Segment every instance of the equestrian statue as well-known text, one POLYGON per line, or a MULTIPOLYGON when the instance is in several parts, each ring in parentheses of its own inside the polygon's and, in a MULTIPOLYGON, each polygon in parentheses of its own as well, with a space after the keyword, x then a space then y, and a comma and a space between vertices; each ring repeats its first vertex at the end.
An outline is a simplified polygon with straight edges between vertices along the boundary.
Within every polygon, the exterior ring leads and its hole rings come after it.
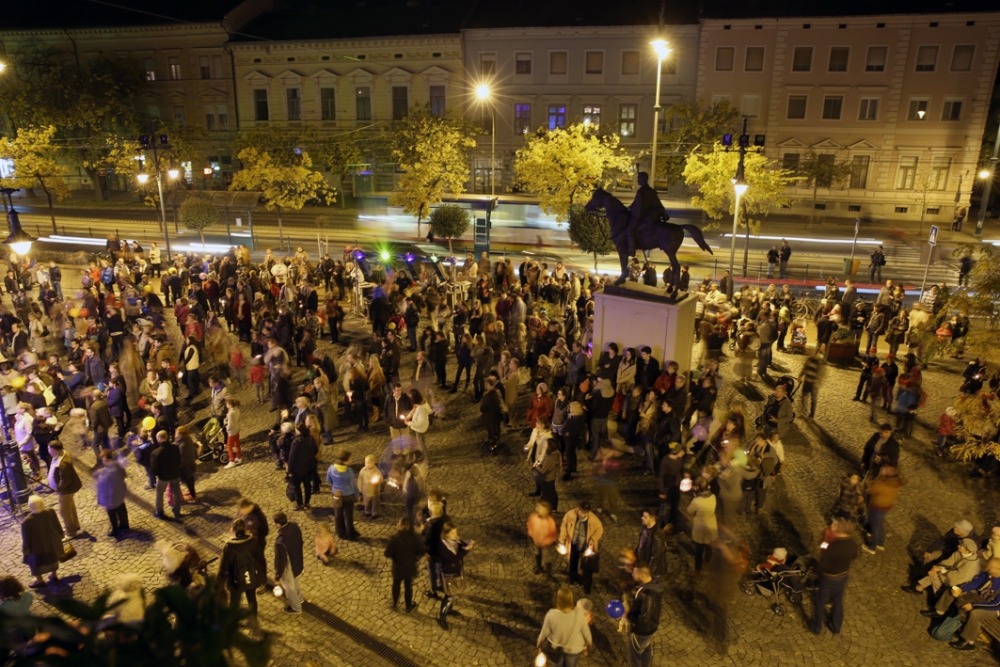
POLYGON ((627 208, 623 203, 611 194, 600 188, 595 189, 591 198, 584 208, 588 213, 603 208, 609 221, 611 237, 619 256, 622 272, 614 284, 619 285, 627 280, 629 259, 638 251, 662 250, 670 260, 672 272, 671 288, 676 293, 680 275, 680 264, 675 256, 687 232, 701 249, 713 254, 700 229, 692 224, 679 225, 667 222, 669 218, 654 188, 649 185, 647 172, 639 172, 638 179, 640 186, 631 207, 627 208))

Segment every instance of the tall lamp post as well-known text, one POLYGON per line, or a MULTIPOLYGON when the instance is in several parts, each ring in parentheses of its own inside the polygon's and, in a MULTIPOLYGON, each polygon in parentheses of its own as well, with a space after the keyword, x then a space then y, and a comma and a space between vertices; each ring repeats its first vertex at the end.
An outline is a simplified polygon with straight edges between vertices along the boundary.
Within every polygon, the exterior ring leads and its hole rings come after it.
POLYGON ((739 157, 737 171, 735 177, 732 181, 734 185, 735 195, 734 215, 731 239, 731 248, 729 266, 729 273, 728 298, 732 299, 734 291, 734 266, 737 230, 739 218, 740 199, 745 193, 749 186, 745 179, 745 156, 749 141, 749 136, 747 132, 747 118, 743 119, 743 129, 738 141, 739 145, 739 157))
POLYGON ((651 155, 650 177, 652 181, 651 185, 655 188, 656 178, 656 170, 658 139, 659 115, 661 107, 660 101, 662 65, 663 61, 671 51, 667 46, 667 41, 660 39, 650 42, 657 56, 656 89, 654 101, 654 116, 651 155))
MULTIPOLYGON (((495 140, 496 136, 495 131, 496 127, 495 122, 495 113, 492 105, 490 105, 491 119, 491 150, 490 173, 490 196, 493 197, 495 193, 495 181, 494 177, 495 167, 495 140)), ((479 84, 476 89, 476 95, 481 104, 485 104, 490 100, 491 92, 488 84, 479 84)))
MULTIPOLYGON (((157 136, 149 135, 140 135, 139 140, 140 146, 144 149, 151 150, 153 155, 153 167, 155 174, 160 204, 162 223, 168 261, 172 260, 169 237, 166 218, 159 153, 170 149, 167 135, 162 134, 157 136)), ((144 166, 145 158, 141 157, 140 168, 137 179, 140 184, 148 182, 149 174, 145 172, 144 166)), ((168 175, 173 180, 179 176, 179 170, 174 166, 172 157, 168 175)))
POLYGON ((979 173, 980 178, 985 179, 985 184, 981 200, 975 235, 982 238, 982 232, 991 191, 992 182, 995 176, 998 162, 998 153, 1000 153, 1000 129, 998 129, 997 136, 995 141, 993 153, 990 159, 988 167, 979 173))

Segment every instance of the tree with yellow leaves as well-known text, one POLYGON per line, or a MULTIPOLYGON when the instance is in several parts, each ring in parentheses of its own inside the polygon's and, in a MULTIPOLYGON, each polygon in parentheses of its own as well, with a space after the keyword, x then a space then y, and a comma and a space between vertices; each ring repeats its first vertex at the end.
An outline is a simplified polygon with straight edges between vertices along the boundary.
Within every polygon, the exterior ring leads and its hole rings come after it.
POLYGON ((252 146, 241 150, 237 156, 244 167, 234 175, 230 190, 260 191, 267 210, 278 210, 279 242, 283 242, 283 236, 281 216, 282 209, 299 210, 309 201, 315 199, 328 204, 335 202, 336 194, 329 186, 321 173, 312 169, 312 162, 307 152, 303 151, 292 160, 277 160, 267 151, 260 151, 252 146))
POLYGON ((0 180, 0 185, 5 188, 24 189, 41 188, 47 199, 54 234, 58 232, 54 216, 53 201, 61 201, 70 194, 70 188, 65 178, 69 171, 56 160, 60 149, 52 142, 57 129, 53 126, 29 126, 18 130, 15 137, 3 137, 0 141, 3 155, 13 161, 14 165, 13 177, 0 180))
POLYGON ((446 195, 456 196, 462 193, 469 178, 469 153, 477 144, 475 137, 477 130, 466 122, 450 117, 433 115, 428 108, 411 111, 408 116, 394 125, 394 131, 390 141, 391 153, 402 171, 396 190, 389 199, 389 205, 402 206, 405 213, 415 215, 417 219, 417 236, 421 237, 421 222, 430 212, 431 207, 441 202, 446 195))
POLYGON ((564 129, 547 130, 543 128, 535 134, 526 136, 526 146, 517 151, 514 165, 517 183, 521 188, 539 194, 541 208, 561 221, 569 219, 571 209, 585 205, 595 187, 605 187, 632 167, 633 158, 620 149, 617 135, 598 136, 582 123, 575 123, 564 129))

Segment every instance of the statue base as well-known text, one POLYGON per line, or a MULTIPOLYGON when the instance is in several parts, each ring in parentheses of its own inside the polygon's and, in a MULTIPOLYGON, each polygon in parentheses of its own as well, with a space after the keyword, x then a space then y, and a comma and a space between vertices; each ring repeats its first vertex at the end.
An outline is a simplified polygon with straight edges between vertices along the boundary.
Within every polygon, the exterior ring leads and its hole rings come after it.
POLYGON ((635 348, 637 353, 644 345, 651 348, 653 357, 660 361, 661 370, 670 361, 678 362, 681 373, 689 373, 692 365, 696 296, 683 292, 674 297, 668 296, 664 290, 632 282, 627 282, 620 286, 607 286, 601 291, 594 294, 593 355, 596 362, 608 343, 617 343, 621 354, 628 348, 635 348))

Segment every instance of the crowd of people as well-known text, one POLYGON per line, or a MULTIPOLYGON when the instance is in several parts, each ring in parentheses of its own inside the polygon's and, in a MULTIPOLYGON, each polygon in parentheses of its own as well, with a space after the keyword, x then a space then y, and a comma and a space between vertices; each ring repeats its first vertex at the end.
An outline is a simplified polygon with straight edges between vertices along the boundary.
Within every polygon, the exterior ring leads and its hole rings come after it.
MULTIPOLYGON (((813 418, 827 357, 837 329, 868 338, 855 400, 867 401, 878 430, 866 445, 860 470, 842 483, 838 518, 826 528, 816 564, 813 632, 822 632, 826 602, 834 606, 829 628, 840 633, 848 571, 860 552, 852 534, 865 531, 864 551, 874 555, 885 546, 885 520, 901 487, 898 439, 912 436, 916 410, 923 404, 922 373, 927 332, 961 338, 969 323, 943 312, 943 285, 907 312, 903 290, 889 280, 872 304, 860 299, 849 279, 842 289, 832 278, 814 318, 815 342, 792 316, 795 299, 786 288, 744 286, 730 297, 731 284, 696 283, 696 333, 705 354, 689 374, 648 347, 593 349, 593 296, 608 280, 539 261, 467 257, 458 269, 470 288, 464 298, 438 266, 415 261, 383 273, 368 271, 358 247, 312 262, 303 250, 279 259, 269 251, 256 263, 243 245, 221 256, 178 255, 166 263, 159 249, 109 240, 107 256, 92 262, 77 285, 63 287, 58 265, 13 264, 13 313, 0 311, 0 332, 12 355, 0 367, 5 412, 35 489, 23 527, 24 558, 36 588, 57 582, 59 563, 72 557, 72 541, 83 533, 73 496, 83 487, 81 456, 92 450, 98 504, 108 512, 109 538, 129 539, 126 470, 133 460, 154 496, 156 518, 183 520, 185 504, 195 504, 199 462, 217 458, 227 471, 242 465, 247 401, 267 406, 275 418, 266 436, 276 484, 284 485, 290 506, 268 516, 248 497, 239 501, 217 572, 216 586, 235 606, 245 599, 256 619, 257 594, 268 581, 278 583, 289 614, 302 613, 305 533, 314 532, 316 558, 323 566, 335 562, 339 541, 358 541, 365 523, 387 515, 386 494, 401 506, 383 555, 392 562, 391 608, 414 611, 413 582, 425 562, 429 597, 440 601, 436 618, 444 628, 466 586, 465 560, 477 552, 448 511, 448 492, 432 482, 430 462, 437 424, 460 401, 478 404, 484 456, 508 450, 523 452, 525 485, 535 506, 526 523, 538 577, 566 576, 536 643, 552 664, 574 665, 592 647, 593 606, 586 598, 602 580, 623 603, 622 632, 631 664, 649 666, 663 603, 668 538, 691 544, 690 577, 711 582, 709 632, 721 653, 728 650, 727 613, 751 554, 738 534, 745 516, 762 513, 785 462, 797 390, 813 418), (634 549, 601 558, 605 523, 618 524, 625 509, 618 482, 630 463, 655 479, 659 495, 645 506, 634 549), (725 378, 735 382, 771 381, 761 417, 753 422, 740 399, 716 405, 725 378), (372 335, 342 339, 347 305, 364 296, 356 281, 376 281, 367 303, 372 335), (338 434, 385 429, 385 450, 356 461, 338 434), (809 352, 800 376, 771 378, 775 354, 808 345, 809 352), (313 502, 327 485, 335 521, 307 523, 313 502), (585 474, 586 497, 560 512, 560 492, 585 474), (190 419, 207 389, 208 419, 190 419), (267 568, 268 535, 275 534, 273 568, 267 568), (878 340, 885 334, 891 352, 878 360, 878 340), (56 494, 59 515, 46 508, 45 493, 56 494), (895 414, 895 424, 880 423, 879 408, 895 414), (721 370, 731 355, 733 372, 721 370)), ((979 576, 964 560, 980 549, 961 544, 933 561, 919 591, 969 584, 944 575, 956 569, 979 576)), ((173 583, 204 586, 202 561, 193 547, 163 546, 165 570, 173 583)), ((992 600, 978 588, 983 600, 967 602, 955 590, 935 602, 944 614, 954 601, 993 613, 992 600)), ((655 266, 648 262, 633 270, 633 279, 656 283, 655 266)), ((785 243, 773 262, 784 277, 791 251, 785 243)), ((960 647, 966 649, 980 627, 969 620, 960 647)), ((986 367, 979 359, 966 381, 981 382, 986 367)), ((681 289, 691 281, 684 266, 681 289)))

